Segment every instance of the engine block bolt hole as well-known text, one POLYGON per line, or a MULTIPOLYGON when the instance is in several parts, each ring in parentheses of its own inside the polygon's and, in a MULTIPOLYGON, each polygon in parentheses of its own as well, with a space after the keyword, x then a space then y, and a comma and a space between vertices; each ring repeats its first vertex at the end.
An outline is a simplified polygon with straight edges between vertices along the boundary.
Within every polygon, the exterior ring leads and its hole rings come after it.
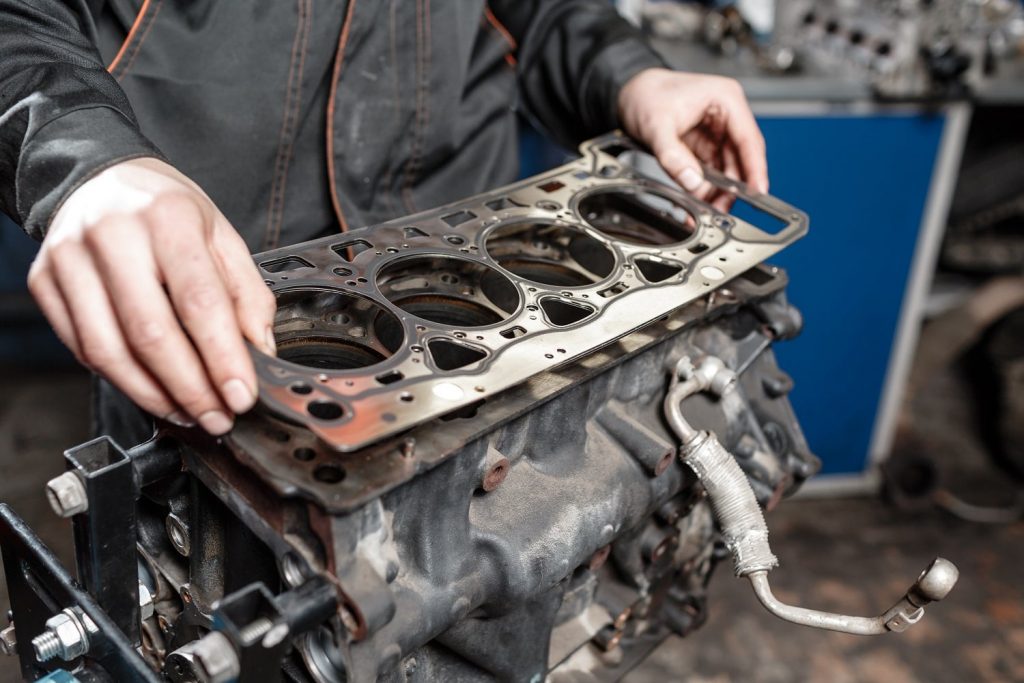
POLYGON ((307 406, 307 412, 315 418, 325 421, 332 421, 341 418, 344 414, 344 410, 341 405, 336 402, 327 400, 318 400, 310 402, 307 406))
POLYGON ((303 462, 307 462, 315 459, 316 453, 313 449, 306 447, 301 447, 293 450, 292 454, 295 459, 303 462))
POLYGON ((342 467, 336 464, 330 463, 326 463, 317 466, 313 472, 314 479, 322 483, 335 484, 339 483, 344 480, 346 473, 342 467))
POLYGON ((496 489, 502 484, 506 477, 510 467, 510 461, 506 458, 500 457, 488 467, 483 477, 481 484, 481 489, 486 492, 490 492, 496 489))

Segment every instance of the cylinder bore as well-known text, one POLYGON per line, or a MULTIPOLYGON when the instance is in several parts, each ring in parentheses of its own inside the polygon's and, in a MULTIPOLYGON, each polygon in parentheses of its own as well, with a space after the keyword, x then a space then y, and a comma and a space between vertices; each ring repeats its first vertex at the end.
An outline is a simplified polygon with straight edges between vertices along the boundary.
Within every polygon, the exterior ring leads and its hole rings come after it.
POLYGON ((383 295, 398 308, 427 321, 462 328, 482 327, 502 322, 518 309, 520 302, 519 291, 510 279, 495 269, 473 260, 441 255, 427 255, 400 259, 385 266, 378 275, 377 284, 383 295))
POLYGON ((321 289, 299 289, 281 292, 278 296, 278 306, 274 323, 274 333, 280 359, 303 366, 325 370, 344 370, 362 368, 374 365, 390 357, 404 342, 404 333, 400 322, 391 312, 368 299, 341 291, 321 289))
POLYGON ((661 194, 649 191, 638 191, 622 188, 608 188, 593 191, 579 201, 578 209, 582 217, 593 227, 609 237, 632 244, 658 246, 678 243, 689 239, 697 228, 693 218, 681 205, 661 194))
POLYGON ((542 284, 560 287, 586 286, 602 280, 612 272, 615 262, 615 255, 607 245, 576 228, 547 222, 516 222, 498 226, 489 234, 485 246, 488 255, 508 271, 523 279, 542 284))

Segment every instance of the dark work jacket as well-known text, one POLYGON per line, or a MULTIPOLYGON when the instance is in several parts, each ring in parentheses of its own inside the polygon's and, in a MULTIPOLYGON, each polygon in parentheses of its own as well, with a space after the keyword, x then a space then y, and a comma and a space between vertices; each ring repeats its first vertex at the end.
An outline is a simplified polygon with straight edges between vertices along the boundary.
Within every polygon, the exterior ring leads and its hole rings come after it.
MULTIPOLYGON (((94 174, 117 161, 142 156, 163 157, 204 188, 254 251, 303 241, 439 205, 512 181, 517 171, 516 108, 566 147, 615 127, 618 89, 641 69, 663 65, 634 29, 621 20, 606 0, 389 0, 0 0, 0 208, 38 240, 66 195, 94 174)), ((97 430, 128 446, 150 437, 151 423, 119 392, 101 380, 93 397, 97 430)))
POLYGON ((38 239, 44 235, 50 219, 67 195, 96 172, 118 161, 141 156, 160 156, 199 183, 255 251, 302 241, 452 201, 513 180, 517 169, 515 109, 521 109, 560 143, 568 145, 615 127, 617 91, 637 71, 662 64, 636 31, 621 19, 606 0, 390 0, 0 0, 0 208, 38 239))

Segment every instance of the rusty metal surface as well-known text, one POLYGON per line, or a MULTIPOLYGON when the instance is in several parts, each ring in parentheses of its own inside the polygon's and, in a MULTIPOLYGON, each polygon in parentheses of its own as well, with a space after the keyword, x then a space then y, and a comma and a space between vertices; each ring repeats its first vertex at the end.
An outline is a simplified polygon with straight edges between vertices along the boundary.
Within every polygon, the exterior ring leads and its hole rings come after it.
POLYGON ((788 283, 784 272, 771 266, 758 266, 756 271, 648 326, 573 363, 537 375, 465 413, 417 428, 350 454, 335 452, 308 430, 260 410, 242 417, 226 442, 233 453, 283 496, 303 496, 330 511, 351 510, 438 465, 472 440, 533 409, 571 387, 640 354, 667 337, 674 336, 702 320, 707 321, 736 311, 741 304, 765 300, 788 283))

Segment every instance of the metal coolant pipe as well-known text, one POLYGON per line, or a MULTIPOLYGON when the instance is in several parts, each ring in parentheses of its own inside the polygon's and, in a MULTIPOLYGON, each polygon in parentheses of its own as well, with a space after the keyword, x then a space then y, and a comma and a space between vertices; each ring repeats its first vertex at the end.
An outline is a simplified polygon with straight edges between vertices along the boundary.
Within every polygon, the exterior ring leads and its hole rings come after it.
POLYGON ((722 531, 725 542, 733 556, 736 576, 748 578, 760 602, 769 612, 786 621, 812 627, 859 635, 872 635, 904 630, 921 619, 926 604, 943 599, 957 582, 958 571, 954 564, 937 557, 922 573, 901 599, 890 609, 877 617, 859 617, 826 612, 785 604, 772 595, 767 573, 779 563, 768 543, 768 529, 761 509, 747 478, 733 456, 722 446, 714 433, 694 429, 683 416, 681 406, 683 399, 703 391, 719 398, 734 387, 737 377, 718 357, 706 356, 695 363, 685 356, 675 366, 664 407, 668 421, 682 443, 680 458, 693 470, 704 487, 722 531))

